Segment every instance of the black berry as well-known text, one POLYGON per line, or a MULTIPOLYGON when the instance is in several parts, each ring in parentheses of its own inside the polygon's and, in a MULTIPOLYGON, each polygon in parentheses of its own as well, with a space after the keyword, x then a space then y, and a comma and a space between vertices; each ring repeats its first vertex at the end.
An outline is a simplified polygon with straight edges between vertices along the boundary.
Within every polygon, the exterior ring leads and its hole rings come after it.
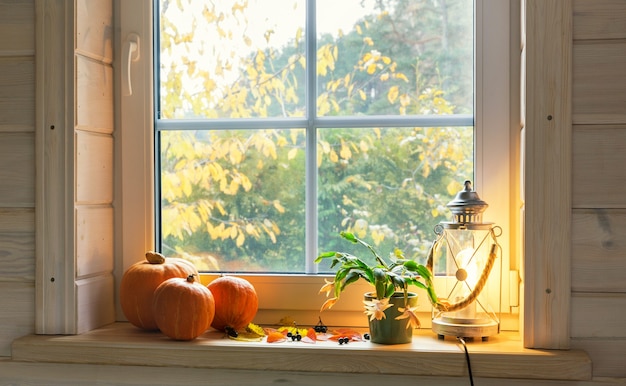
POLYGON ((319 322, 318 323, 314 328, 316 332, 321 333, 325 333, 327 332, 327 328, 323 323, 321 320, 321 318, 319 318, 319 322))

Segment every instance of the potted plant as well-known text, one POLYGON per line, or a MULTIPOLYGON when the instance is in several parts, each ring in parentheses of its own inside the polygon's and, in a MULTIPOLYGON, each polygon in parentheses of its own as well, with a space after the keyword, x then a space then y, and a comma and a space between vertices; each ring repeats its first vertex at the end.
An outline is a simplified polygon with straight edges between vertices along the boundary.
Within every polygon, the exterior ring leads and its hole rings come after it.
POLYGON ((332 293, 334 296, 327 299, 321 307, 321 311, 331 308, 338 300, 342 291, 349 285, 361 279, 369 283, 375 288, 364 295, 365 314, 369 316, 369 322, 371 341, 375 343, 392 344, 412 342, 412 329, 421 326, 416 314, 417 294, 408 290, 410 285, 426 290, 430 299, 436 301, 432 281, 432 274, 428 268, 410 259, 406 259, 399 249, 394 250, 388 259, 383 258, 372 246, 349 232, 341 232, 340 235, 347 241, 364 246, 374 257, 375 264, 367 264, 364 260, 349 253, 333 251, 320 254, 314 262, 319 263, 327 258, 332 260, 330 267, 337 269, 333 281, 327 281, 320 291, 328 296, 332 293))

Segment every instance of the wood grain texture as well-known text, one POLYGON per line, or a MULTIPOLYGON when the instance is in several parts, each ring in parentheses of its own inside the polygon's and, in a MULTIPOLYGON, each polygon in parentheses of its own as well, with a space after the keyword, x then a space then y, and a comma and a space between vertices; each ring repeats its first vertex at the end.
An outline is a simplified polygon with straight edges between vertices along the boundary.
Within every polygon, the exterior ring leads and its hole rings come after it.
POLYGON ((111 65, 105 64, 77 55, 76 58, 76 104, 75 108, 76 120, 76 127, 82 130, 112 134, 113 130, 113 70, 111 65))
POLYGON ((624 278, 626 271, 626 209, 578 209, 573 211, 572 240, 572 290, 576 292, 603 292, 607 293, 616 292, 626 292, 626 282, 624 278))
POLYGON ((34 132, 34 127, 35 121, 34 116, 35 74, 33 57, 0 57, 0 97, 0 132, 9 131, 27 131, 34 132))
POLYGON ((594 376, 603 377, 620 377, 610 384, 626 384, 626 368, 625 364, 626 352, 626 338, 572 338, 572 348, 576 349, 583 350, 589 355, 593 363, 593 368, 594 376))
POLYGON ((626 315, 626 293, 615 293, 611 294, 601 293, 574 293, 572 297, 572 338, 611 338, 626 339, 626 329, 624 328, 626 315))
POLYGON ((30 283, 34 283, 35 269, 35 255, 34 232, 10 232, 4 233, 0 232, 0 281, 17 281, 30 283))
POLYGON ((0 356, 11 356, 11 342, 18 337, 34 333, 34 325, 35 311, 33 306, 34 290, 34 281, 4 281, 0 279, 0 306, 0 356))
MULTIPOLYGON (((188 386, 272 386, 279 385, 300 386, 343 385, 347 386, 414 385, 463 386, 470 384, 467 377, 446 377, 399 375, 320 372, 300 372, 287 369, 270 371, 266 370, 261 371, 247 370, 160 367, 148 366, 122 366, 79 364, 33 363, 6 360, 0 361, 0 383, 9 385, 16 384, 32 386, 63 386, 104 385, 135 386, 139 385, 166 386, 181 384, 188 386)), ((608 380, 599 379, 586 381, 532 381, 534 385, 553 386, 607 386, 613 384, 608 380)), ((498 378, 474 377, 475 383, 482 386, 503 386, 503 380, 498 378)), ((529 386, 529 379, 507 379, 504 384, 514 386, 529 386)))
POLYGON ((112 0, 75 0, 75 29, 72 33, 75 44, 75 78, 76 100, 73 109, 76 119, 76 144, 74 162, 76 173, 75 199, 76 217, 74 232, 76 236, 75 254, 76 322, 76 333, 82 333, 115 321, 115 303, 114 280, 112 274, 114 258, 113 245, 113 172, 113 131, 114 127, 113 86, 113 4, 112 0))
POLYGON ((115 296, 114 291, 114 279, 111 273, 106 273, 96 276, 76 280, 77 311, 77 320, 76 325, 78 334, 84 333, 97 327, 109 324, 115 322, 114 300, 115 296))
POLYGON ((35 43, 34 39, 35 31, 35 11, 34 0, 25 0, 23 1, 0 1, 0 53, 17 55, 32 54, 34 50, 35 43))
POLYGON ((573 4, 574 16, 573 20, 574 32, 573 36, 575 40, 593 39, 622 39, 626 38, 626 3, 622 0, 574 0, 573 4))
POLYGON ((76 274, 78 278, 105 273, 111 273, 113 269, 113 248, 114 244, 113 235, 113 208, 110 206, 77 206, 76 211, 76 274))
POLYGON ((572 189, 572 204, 574 208, 626 208, 626 197, 624 193, 626 178, 626 153, 626 125, 596 125, 594 126, 575 126, 572 141, 573 152, 572 189))
POLYGON ((104 63, 112 63, 113 57, 113 4, 112 0, 101 0, 97 1, 89 0, 76 0, 76 51, 83 55, 87 56, 104 63))
POLYGON ((584 41, 575 44, 573 50, 573 120, 575 124, 581 124, 594 122, 608 124, 626 123, 626 70, 626 40, 618 40, 614 41, 584 41))
POLYGON ((35 138, 34 133, 0 133, 0 165, 6 165, 0 168, 0 206, 3 207, 34 207, 35 203, 35 138))
POLYGON ((526 112, 524 169, 525 173, 525 241, 524 245, 525 255, 524 269, 525 281, 524 343, 526 347, 558 349, 567 349, 569 345, 569 306, 571 286, 570 282, 571 198, 571 70, 572 14, 571 1, 551 0, 526 0, 526 112))
MULTIPOLYGON (((262 342, 241 342, 230 340, 222 332, 209 331, 197 339, 189 342, 174 341, 157 332, 145 332, 125 323, 116 323, 105 328, 77 336, 29 336, 16 340, 13 345, 13 359, 21 361, 60 361, 67 363, 126 365, 179 366, 219 369, 250 370, 285 370, 322 373, 346 373, 458 377, 465 377, 467 373, 463 348, 454 340, 441 342, 431 331, 415 333, 412 344, 387 346, 363 342, 352 342, 341 347, 331 341, 309 344, 288 342, 273 344, 262 342)), ((591 363, 584 352, 575 350, 567 351, 530 350, 522 348, 520 339, 501 335, 486 342, 472 342, 467 345, 472 357, 472 370, 475 377, 581 380, 591 380, 591 363)))
POLYGON ((34 232, 35 228, 35 208, 0 208, 0 232, 4 233, 23 232, 34 232))
POLYGON ((35 327, 36 333, 71 333, 75 331, 75 294, 73 254, 74 186, 74 107, 75 102, 73 46, 70 46, 73 28, 73 2, 60 0, 36 1, 36 17, 37 21, 36 48, 36 65, 36 134, 37 138, 36 159, 37 174, 36 189, 37 194, 36 201, 37 212, 36 225, 36 287, 35 306, 37 310, 35 327))
POLYGON ((110 204, 113 200, 113 137, 109 135, 104 135, 81 131, 76 131, 76 156, 75 160, 76 176, 76 190, 75 197, 77 205, 94 204, 110 204))

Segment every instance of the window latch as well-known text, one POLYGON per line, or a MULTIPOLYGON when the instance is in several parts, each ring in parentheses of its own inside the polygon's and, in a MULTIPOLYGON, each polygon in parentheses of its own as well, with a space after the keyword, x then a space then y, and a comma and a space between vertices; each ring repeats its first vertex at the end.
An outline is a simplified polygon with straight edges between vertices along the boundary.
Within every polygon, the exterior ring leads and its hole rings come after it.
POLYGON ((122 53, 122 93, 124 96, 128 96, 132 95, 131 68, 131 63, 140 60, 140 37, 135 33, 131 33, 127 36, 122 53))

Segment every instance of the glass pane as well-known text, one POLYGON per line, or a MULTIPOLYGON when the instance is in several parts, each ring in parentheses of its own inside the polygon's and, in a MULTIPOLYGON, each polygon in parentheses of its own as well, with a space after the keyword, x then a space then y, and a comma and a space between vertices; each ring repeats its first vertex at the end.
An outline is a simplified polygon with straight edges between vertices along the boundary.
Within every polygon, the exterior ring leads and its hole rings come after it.
POLYGON ((182 131, 180 130, 160 132, 161 182, 161 249, 167 256, 178 256, 191 260, 199 270, 227 272, 304 272, 305 262, 304 244, 305 236, 305 151, 305 131, 301 129, 289 129, 279 130, 268 129, 264 130, 182 131))
POLYGON ((296 0, 281 0, 280 7, 266 0, 249 0, 244 2, 184 0, 178 1, 160 0, 160 56, 159 71, 160 81, 159 116, 163 119, 196 119, 305 116, 304 84, 305 49, 304 42, 305 18, 305 2, 296 0))
POLYGON ((318 78, 317 111, 319 116, 380 115, 472 114, 473 107, 473 0, 452 0, 442 1, 418 0, 317 0, 318 35, 317 40, 317 74, 318 78))
POLYGON ((406 256, 424 264, 428 251, 435 237, 434 228, 440 221, 450 221, 452 217, 446 205, 462 187, 466 179, 473 180, 473 127, 417 127, 416 128, 322 129, 318 130, 318 153, 319 175, 318 189, 319 221, 319 251, 347 251, 364 258, 371 258, 360 246, 353 246, 339 236, 339 231, 350 231, 375 246, 385 256, 396 248, 402 249, 406 256))

